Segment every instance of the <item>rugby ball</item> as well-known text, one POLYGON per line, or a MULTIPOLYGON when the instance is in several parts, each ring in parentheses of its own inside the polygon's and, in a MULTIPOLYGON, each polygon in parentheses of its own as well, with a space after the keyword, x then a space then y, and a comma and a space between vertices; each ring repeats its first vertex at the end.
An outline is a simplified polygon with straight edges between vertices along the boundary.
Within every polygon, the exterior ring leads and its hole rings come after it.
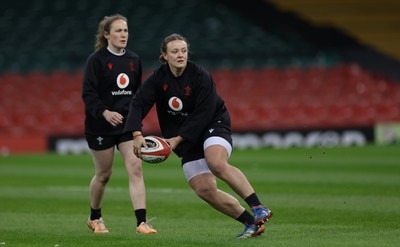
POLYGON ((156 136, 146 136, 144 138, 148 147, 147 148, 143 147, 141 149, 141 159, 146 162, 149 163, 153 164, 160 163, 166 160, 170 154, 171 153, 171 149, 168 143, 163 138, 156 136))

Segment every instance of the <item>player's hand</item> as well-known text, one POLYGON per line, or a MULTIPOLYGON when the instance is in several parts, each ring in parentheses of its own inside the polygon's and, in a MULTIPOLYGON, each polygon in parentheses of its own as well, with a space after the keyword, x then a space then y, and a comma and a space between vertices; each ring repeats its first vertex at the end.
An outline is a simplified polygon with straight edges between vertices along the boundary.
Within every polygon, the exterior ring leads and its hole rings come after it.
POLYGON ((140 158, 141 156, 141 148, 143 147, 147 148, 147 144, 144 138, 141 134, 134 134, 133 147, 133 151, 136 156, 140 158))
POLYGON ((113 126, 115 127, 123 123, 123 117, 120 113, 112 111, 106 110, 103 113, 104 118, 113 126))
POLYGON ((171 150, 174 150, 184 139, 180 136, 178 134, 178 136, 171 138, 165 140, 169 143, 171 150))

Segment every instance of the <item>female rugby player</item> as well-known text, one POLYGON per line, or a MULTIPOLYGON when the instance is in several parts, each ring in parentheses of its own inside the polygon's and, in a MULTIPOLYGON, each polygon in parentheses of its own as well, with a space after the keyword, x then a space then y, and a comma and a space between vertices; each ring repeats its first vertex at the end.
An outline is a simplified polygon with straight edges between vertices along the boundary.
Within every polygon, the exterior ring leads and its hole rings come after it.
POLYGON ((146 145, 141 128, 142 120, 156 103, 158 118, 163 137, 167 139, 172 149, 181 159, 184 173, 189 184, 198 196, 218 211, 237 220, 245 225, 243 232, 236 236, 240 238, 248 238, 260 235, 264 232, 264 223, 270 219, 272 212, 261 203, 254 190, 243 173, 237 168, 227 163, 232 151, 232 145, 230 116, 222 98, 218 94, 210 73, 200 66, 188 60, 189 45, 185 38, 177 33, 166 37, 161 44, 161 51, 160 60, 163 64, 151 74, 141 86, 131 101, 130 110, 124 130, 134 135, 134 151, 137 156, 141 155, 140 148, 146 145), (218 189, 215 176, 227 183, 252 209, 254 216, 242 206, 237 199, 229 194, 218 189))
POLYGON ((95 174, 90 183, 90 199, 91 213, 87 223, 90 229, 97 233, 109 233, 102 218, 101 207, 106 186, 111 176, 115 149, 117 147, 123 159, 129 179, 129 186, 130 196, 137 220, 137 233, 157 233, 146 221, 146 206, 145 187, 142 172, 142 161, 134 155, 132 148, 133 142, 131 134, 123 133, 124 127, 132 97, 141 84, 142 72, 141 62, 137 54, 126 49, 129 35, 126 16, 118 15, 105 16, 99 24, 95 45, 95 52, 89 56, 86 64, 83 82, 82 95, 85 106, 85 136, 93 159, 95 174))

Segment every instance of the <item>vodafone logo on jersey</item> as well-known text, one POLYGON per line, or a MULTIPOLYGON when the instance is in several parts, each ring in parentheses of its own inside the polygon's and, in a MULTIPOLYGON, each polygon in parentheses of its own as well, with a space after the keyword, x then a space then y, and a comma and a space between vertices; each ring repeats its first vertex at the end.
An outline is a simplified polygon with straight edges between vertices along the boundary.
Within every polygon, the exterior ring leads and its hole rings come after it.
POLYGON ((181 111, 183 108, 183 104, 181 100, 179 98, 174 96, 169 99, 168 104, 171 109, 175 111, 181 111))
POLYGON ((121 90, 115 91, 111 91, 111 93, 113 96, 128 95, 132 95, 132 91, 130 90, 122 90, 124 89, 129 85, 130 81, 128 75, 127 75, 124 73, 120 73, 117 78, 116 82, 118 86, 121 90))
POLYGON ((128 76, 124 73, 120 73, 117 78, 117 84, 120 89, 122 89, 126 88, 129 84, 130 81, 128 76))

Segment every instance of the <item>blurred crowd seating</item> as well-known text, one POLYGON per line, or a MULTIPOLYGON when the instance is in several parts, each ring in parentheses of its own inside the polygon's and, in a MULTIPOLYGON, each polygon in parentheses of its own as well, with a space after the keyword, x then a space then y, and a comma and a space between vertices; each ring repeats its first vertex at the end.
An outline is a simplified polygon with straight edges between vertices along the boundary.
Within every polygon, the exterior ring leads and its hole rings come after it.
MULTIPOLYGON (((221 95, 225 100, 231 114, 233 131, 287 129, 300 129, 330 127, 336 128, 353 126, 358 127, 364 127, 373 126, 376 122, 400 121, 400 84, 391 82, 384 79, 375 77, 354 64, 348 64, 330 68, 314 67, 305 69, 294 67, 283 69, 241 69, 235 70, 225 69, 213 70, 212 74, 221 95)), ((81 94, 82 72, 57 72, 46 74, 32 72, 24 75, 13 73, 0 76, 0 129, 0 134, 21 135, 32 133, 47 135, 78 135, 83 134, 84 115, 81 94)), ((147 133, 156 133, 159 129, 154 109, 145 120, 144 129, 147 133)))
POLYGON ((120 0, 116 3, 106 0, 71 1, 59 0, 33 0, 25 3, 22 9, 17 1, 4 1, 0 10, 0 30, 3 35, 0 41, 0 73, 36 71, 51 72, 55 70, 65 70, 72 71, 81 70, 85 63, 87 57, 94 49, 94 40, 98 22, 106 15, 118 13, 125 15, 128 19, 130 37, 128 48, 138 53, 142 57, 144 68, 153 68, 158 65, 159 47, 163 38, 172 33, 180 33, 187 37, 191 45, 191 57, 195 60, 210 67, 227 67, 282 66, 291 65, 308 66, 316 63, 333 64, 341 59, 328 51, 317 51, 315 46, 289 30, 281 29, 272 29, 267 32, 259 26, 255 25, 241 15, 230 10, 224 5, 212 0, 192 1, 168 1, 150 0, 142 1, 120 0))
MULTIPOLYGON (((164 37, 174 32, 181 33, 188 38, 190 45, 190 58, 210 69, 220 92, 231 112, 233 131, 261 131, 277 129, 302 129, 332 127, 356 127, 371 126, 379 122, 400 121, 400 84, 375 75, 355 64, 344 62, 337 51, 341 48, 322 49, 290 28, 260 27, 218 1, 207 0, 199 1, 167 1, 151 0, 141 1, 119 0, 118 4, 106 0, 72 1, 33 0, 24 4, 22 9, 17 2, 5 1, 0 10, 0 31, 4 34, 0 40, 0 135, 22 136, 27 134, 52 135, 83 135, 84 108, 81 96, 82 70, 87 57, 93 50, 94 37, 99 20, 104 16, 119 13, 128 17, 130 32, 129 49, 136 51, 141 57, 146 74, 158 65, 159 45, 164 37)), ((159 132, 154 109, 145 120, 145 132, 159 132)))
POLYGON ((230 110, 233 120, 233 129, 238 130, 246 130, 250 128, 261 131, 275 129, 296 129, 360 127, 368 127, 380 122, 400 121, 400 85, 374 76, 363 70, 356 64, 347 64, 330 68, 314 67, 304 69, 293 67, 280 70, 272 69, 246 69, 235 71, 215 71, 214 76, 230 110))

